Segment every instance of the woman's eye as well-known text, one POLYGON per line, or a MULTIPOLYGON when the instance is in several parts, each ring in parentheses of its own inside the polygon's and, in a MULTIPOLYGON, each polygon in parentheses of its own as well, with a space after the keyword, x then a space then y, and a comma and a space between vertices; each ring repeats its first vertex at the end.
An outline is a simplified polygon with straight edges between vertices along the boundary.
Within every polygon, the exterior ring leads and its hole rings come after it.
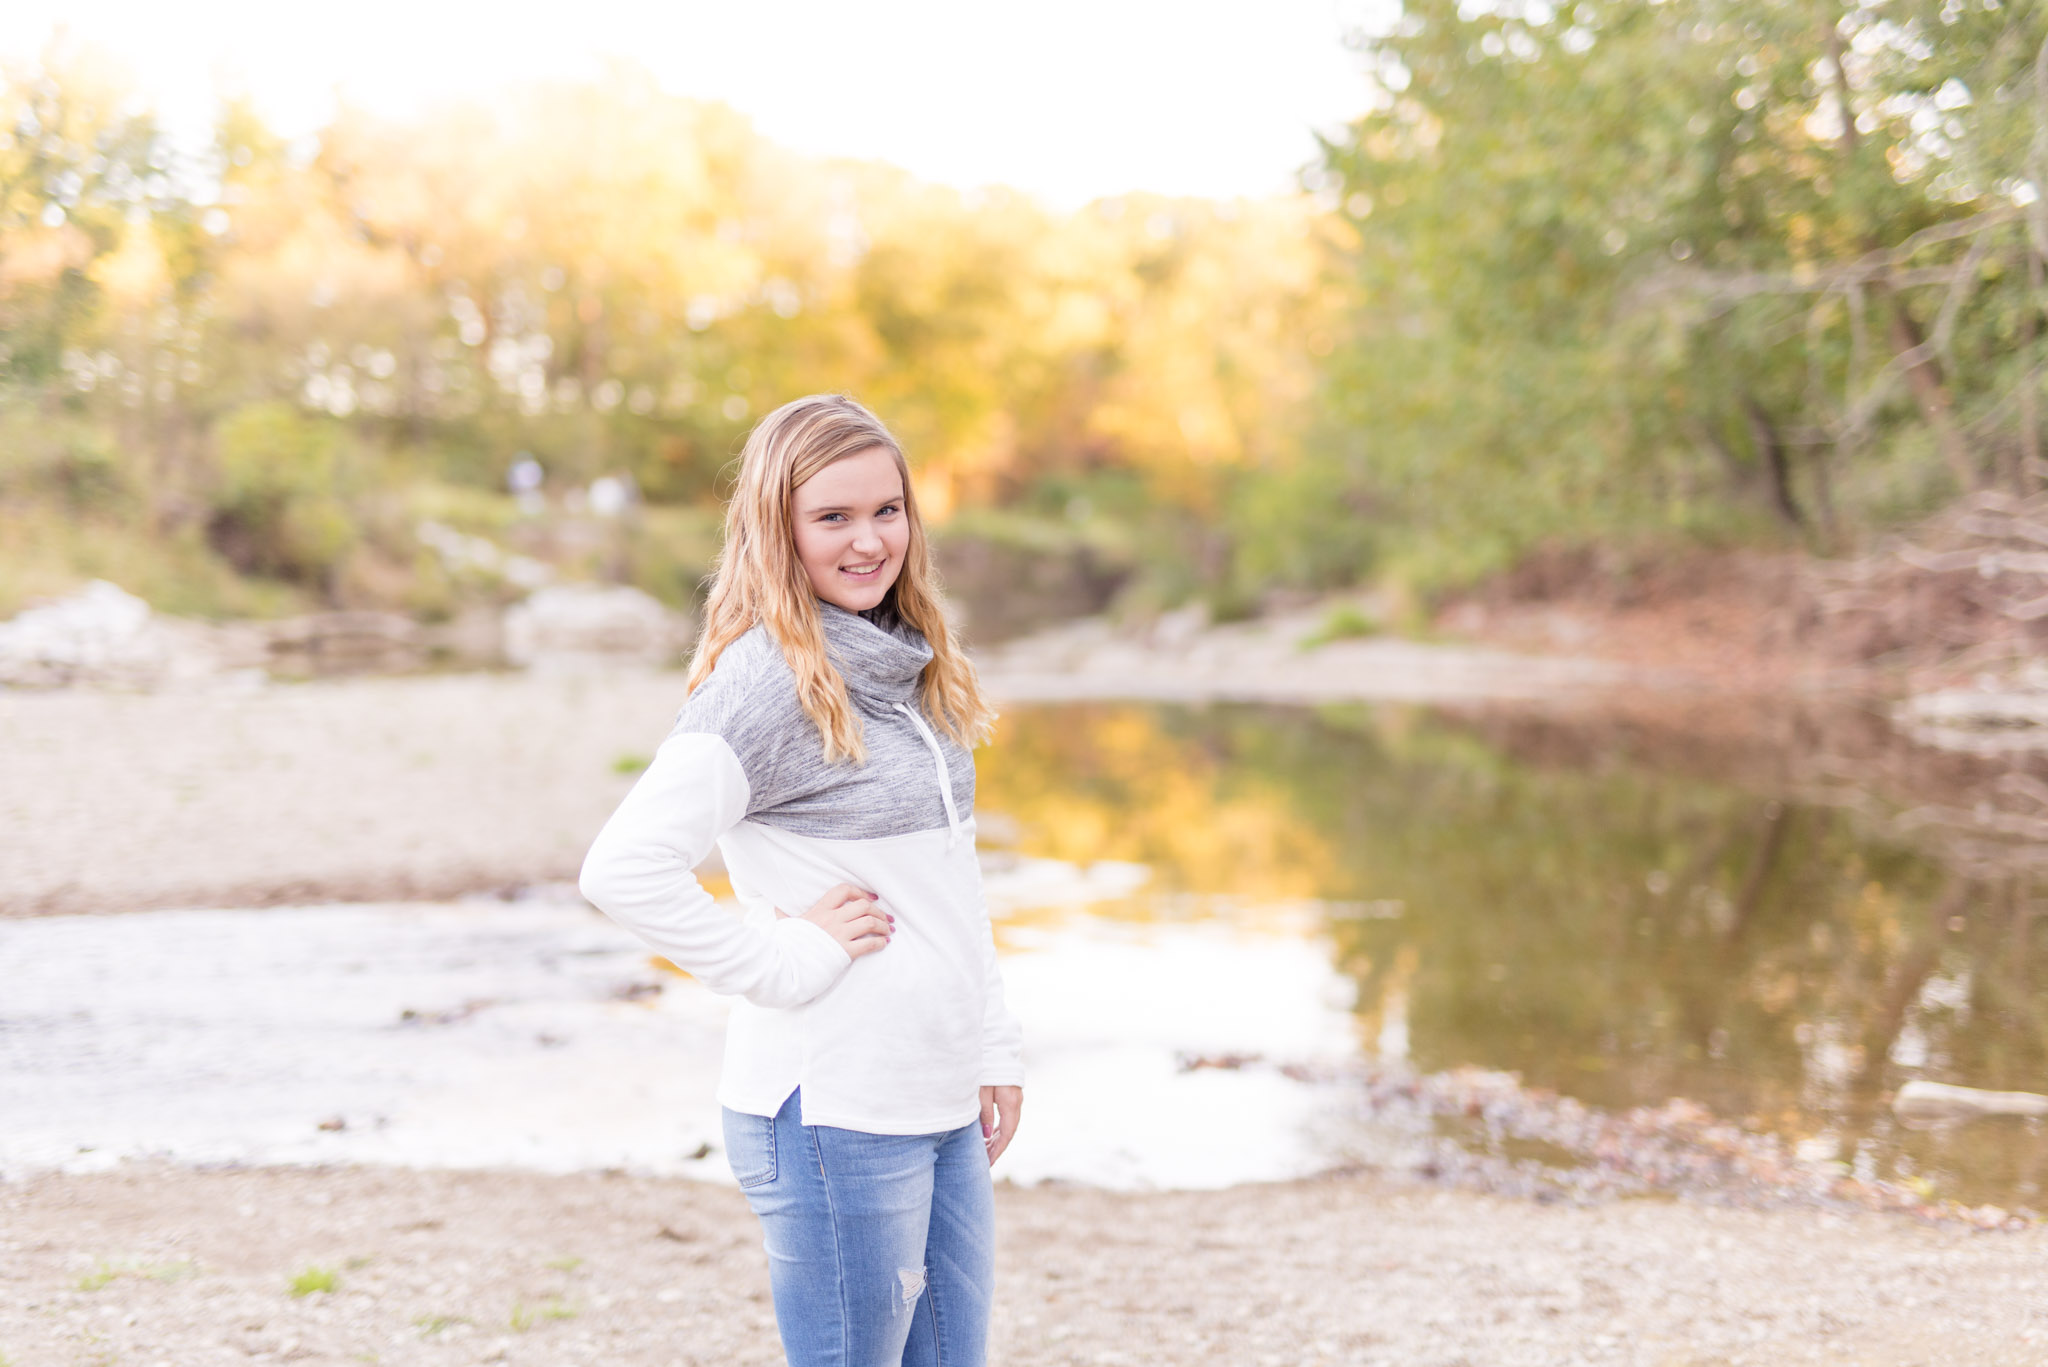
POLYGON ((879 510, 879 514, 886 515, 895 513, 901 510, 898 505, 891 504, 885 506, 879 510))

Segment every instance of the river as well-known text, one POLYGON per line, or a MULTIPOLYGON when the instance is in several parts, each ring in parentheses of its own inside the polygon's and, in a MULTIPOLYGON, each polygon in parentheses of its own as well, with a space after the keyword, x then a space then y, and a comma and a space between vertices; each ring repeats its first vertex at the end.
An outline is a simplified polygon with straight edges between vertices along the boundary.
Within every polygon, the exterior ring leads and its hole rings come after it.
MULTIPOLYGON (((1351 1164, 1421 1167, 1448 1142, 1528 1168, 1587 1161, 1456 1118, 1369 1106, 1370 1079, 1478 1069, 1606 1113, 1689 1101, 1749 1134, 1776 1137, 1804 1160, 1958 1201, 2037 1207, 2048 1145, 2040 1124, 2007 1120, 1916 1130, 1894 1120, 1888 1098, 1910 1078, 2030 1091, 2048 1087, 2048 991, 2027 766, 1908 746, 1872 707, 1542 711, 1376 705, 1066 703, 1012 706, 979 765, 983 860, 1011 997, 1027 1028, 1031 1083, 1023 1132, 1003 1168, 1013 1180, 1188 1188, 1280 1179, 1351 1164)), ((0 1169, 91 1168, 149 1154, 190 1162, 370 1162, 722 1174, 712 1089, 725 1005, 648 956, 565 887, 538 886, 509 901, 152 912, 0 922, 0 1169)))

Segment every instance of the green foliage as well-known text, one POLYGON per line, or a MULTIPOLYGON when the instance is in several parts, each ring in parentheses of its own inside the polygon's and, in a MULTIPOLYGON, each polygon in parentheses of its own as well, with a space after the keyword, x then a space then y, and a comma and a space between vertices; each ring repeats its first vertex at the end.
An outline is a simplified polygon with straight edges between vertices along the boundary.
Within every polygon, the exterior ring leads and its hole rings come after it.
POLYGON ((651 762, 650 757, 644 755, 627 753, 616 756, 611 766, 612 773, 624 775, 640 773, 645 770, 651 762))
POLYGON ((72 415, 0 410, 0 505, 48 501, 74 517, 90 511, 125 511, 137 494, 137 481, 118 443, 107 432, 72 415))
POLYGON ((1014 636, 1052 621, 1101 611, 1130 579, 1140 558, 1134 543, 1139 529, 1123 519, 1098 514, 1090 501, 1077 494, 1061 502, 1058 511, 1038 511, 1027 506, 1004 509, 976 508, 957 514, 935 537, 936 553, 948 590, 968 608, 965 630, 974 642, 988 642, 1014 636))
POLYGON ((673 608, 693 611, 703 599, 722 536, 722 519, 717 509, 701 506, 643 507, 622 528, 623 550, 614 578, 637 585, 673 608))
POLYGON ((152 536, 145 522, 95 516, 68 518, 36 504, 12 507, 0 505, 0 616, 10 616, 32 602, 69 592, 83 579, 100 578, 144 590, 155 606, 166 612, 207 618, 272 617, 306 609, 309 601, 300 589, 277 581, 241 577, 213 551, 195 526, 152 536))
MULTIPOLYGON (((2042 417, 2024 392, 2041 357, 2038 295, 2026 284, 2027 235, 2012 207, 2048 190, 2028 155, 2035 128, 2033 59, 2048 32, 2043 9, 1868 0, 1817 6, 1806 0, 1588 0, 1556 7, 1417 0, 1361 53, 1378 86, 1372 109, 1329 145, 1316 181, 1352 226, 1355 300, 1349 338, 1329 362, 1313 465, 1333 493, 1373 508, 1413 579, 1458 579, 1496 568, 1542 540, 1590 540, 1641 531, 1696 536, 1779 534, 1830 546, 1920 512, 1964 486, 2032 487, 2042 417)), ((1298 518, 1305 544, 1324 541, 1319 510, 1298 518)))
POLYGON ((292 1278, 288 1284, 289 1295, 300 1298, 317 1293, 331 1293, 339 1288, 339 1276, 335 1270, 316 1266, 307 1268, 292 1278))
POLYGON ((1378 569, 1377 548, 1384 535, 1374 501, 1357 472, 1341 459, 1322 451, 1285 469, 1242 473, 1222 519, 1235 548, 1232 570, 1239 581, 1263 587, 1283 587, 1323 591, 1359 583, 1378 569))
POLYGON ((358 538, 357 524, 341 494, 340 434, 331 422, 306 416, 294 406, 276 400, 240 407, 220 424, 217 439, 218 480, 208 538, 233 564, 245 571, 308 584, 328 583, 358 538))
POLYGON ((1339 602, 1330 608, 1315 630, 1300 642, 1302 649, 1309 649, 1338 640, 1363 638, 1378 635, 1382 628, 1380 622, 1354 602, 1339 602))

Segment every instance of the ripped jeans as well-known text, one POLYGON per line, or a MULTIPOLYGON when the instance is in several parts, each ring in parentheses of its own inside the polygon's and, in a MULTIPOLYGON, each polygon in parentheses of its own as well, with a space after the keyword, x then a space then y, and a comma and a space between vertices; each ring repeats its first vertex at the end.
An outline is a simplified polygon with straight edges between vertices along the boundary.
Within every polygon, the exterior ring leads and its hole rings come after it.
POLYGON ((793 1092, 773 1118, 723 1110, 724 1135, 732 1171, 763 1227, 778 1326, 789 1367, 983 1367, 993 1286, 993 1202, 989 1167, 978 1120, 946 1133, 890 1136, 800 1123, 799 1092, 793 1092))

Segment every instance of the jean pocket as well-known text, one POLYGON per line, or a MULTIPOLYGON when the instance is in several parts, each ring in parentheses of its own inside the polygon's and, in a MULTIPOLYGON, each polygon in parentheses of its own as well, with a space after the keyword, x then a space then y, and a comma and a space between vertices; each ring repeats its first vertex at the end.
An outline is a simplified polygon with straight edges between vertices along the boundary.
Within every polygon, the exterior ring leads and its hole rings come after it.
POLYGON ((739 1186, 744 1189, 756 1187, 774 1181, 777 1171, 775 1119, 724 1109, 722 1115, 725 1144, 730 1168, 739 1186))

